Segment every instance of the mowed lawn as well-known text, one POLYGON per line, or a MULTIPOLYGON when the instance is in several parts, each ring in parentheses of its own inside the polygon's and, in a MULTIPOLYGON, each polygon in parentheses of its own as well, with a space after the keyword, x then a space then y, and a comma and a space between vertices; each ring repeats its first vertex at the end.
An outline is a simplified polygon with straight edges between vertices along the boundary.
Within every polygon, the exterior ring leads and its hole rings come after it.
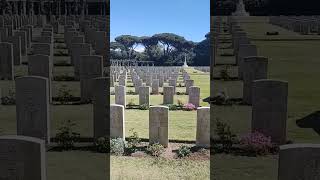
MULTIPOLYGON (((112 156, 111 161, 111 179, 195 179, 204 180, 209 179, 209 172, 210 168, 209 161, 172 160, 161 160, 160 163, 151 158, 118 157, 112 156)), ((169 111, 169 139, 182 140, 195 140, 196 130, 196 112, 180 111, 169 111)), ((148 138, 149 118, 149 112, 142 110, 125 110, 125 118, 126 132, 128 137, 128 131, 133 128, 139 133, 140 137, 148 138)), ((208 97, 210 91, 209 78, 209 74, 198 71, 191 68, 186 69, 195 83, 195 85, 201 87, 201 99, 208 97)), ((162 95, 150 95, 150 103, 153 105, 162 105, 162 95)), ((175 95, 175 104, 179 100, 186 104, 188 100, 188 95, 175 95)), ((138 95, 127 95, 127 103, 131 101, 138 105, 138 95)), ((177 87, 177 91, 181 92, 185 92, 185 87, 177 87)), ((127 87, 127 91, 134 91, 133 87, 127 87)), ((208 104, 201 101, 201 106, 208 106, 208 104)), ((114 94, 111 98, 111 103, 114 103, 114 94)), ((162 90, 160 87, 160 93, 162 90)))
MULTIPOLYGON (((210 177, 210 162, 207 160, 203 161, 183 160, 163 160, 165 159, 158 160, 149 157, 145 158, 123 157, 111 156, 111 179, 119 180, 126 179, 151 179, 155 180, 170 179, 190 179, 208 180, 210 177)), ((195 141, 196 131, 196 111, 169 111, 169 139, 174 140, 187 140, 195 141)), ((149 134, 149 110, 141 110, 125 109, 125 120, 126 136, 132 135, 128 131, 133 128, 138 133, 140 137, 148 138, 149 134)), ((200 99, 200 106, 208 106, 208 103, 202 102, 203 99, 209 96, 210 89, 209 78, 209 73, 204 73, 189 67, 187 70, 191 77, 195 82, 194 86, 198 86, 201 88, 200 99)), ((163 101, 163 95, 150 95, 150 105, 162 105, 163 101)), ((126 95, 126 103, 132 102, 137 105, 139 103, 139 99, 138 95, 126 95)), ((174 100, 175 104, 177 104, 178 100, 184 103, 188 102, 188 95, 175 95, 174 100)), ((177 87, 177 92, 185 92, 185 87, 177 87)), ((126 87, 126 92, 134 91, 134 87, 126 87)), ((114 103, 114 95, 110 95, 111 103, 114 103)), ((182 83, 182 77, 180 77, 177 83, 182 83)), ((127 85, 132 86, 131 81, 127 85)), ((114 91, 113 87, 110 91, 114 91)), ((160 92, 162 92, 162 88, 160 88, 160 92)))
MULTIPOLYGON (((292 140, 295 142, 320 142, 319 136, 312 129, 303 129, 296 126, 295 121, 311 113, 320 109, 319 100, 320 102, 320 84, 318 83, 320 60, 316 58, 320 56, 320 52, 316 50, 320 47, 320 42, 312 41, 305 41, 295 44, 285 41, 271 42, 253 41, 258 47, 259 55, 264 56, 269 58, 268 72, 270 79, 284 80, 289 82, 288 116, 287 126, 288 130, 288 139, 292 140)), ((234 130, 239 133, 244 133, 249 132, 251 120, 251 107, 247 106, 233 106, 231 107, 215 107, 213 111, 216 111, 215 116, 219 117, 224 120, 228 121, 234 130)), ((235 98, 241 98, 243 83, 240 81, 215 81, 214 84, 215 93, 222 91, 226 91, 229 96, 235 98)))
MULTIPOLYGON (((290 39, 316 38, 313 35, 309 36, 301 36, 295 33, 289 32, 287 30, 267 24, 263 19, 254 23, 249 21, 240 23, 247 32, 249 37, 253 38, 252 43, 257 45, 259 55, 264 56, 269 58, 268 71, 270 79, 284 80, 289 82, 288 114, 287 127, 287 137, 295 143, 320 143, 320 136, 311 129, 305 129, 297 127, 295 123, 296 120, 316 111, 320 109, 320 87, 319 80, 320 54, 319 50, 320 46, 320 41, 309 40, 303 41, 291 41, 290 39), (264 41, 271 38, 264 35, 267 31, 272 31, 270 30, 279 31, 281 36, 277 39, 288 39, 280 41, 264 41)), ((212 157, 213 166, 212 167, 215 179, 226 179, 230 180, 243 179, 252 180, 277 179, 278 156, 270 156, 254 158, 250 157, 226 155, 224 154, 219 154, 212 157)), ((218 118, 228 122, 234 132, 240 136, 246 133, 250 132, 251 122, 251 106, 241 106, 223 107, 215 106, 213 115, 218 118)), ((243 85, 241 81, 228 82, 220 81, 215 81, 214 90, 216 93, 225 89, 229 96, 237 98, 242 97, 242 89, 243 85)), ((219 57, 221 62, 223 57, 219 57)))
POLYGON ((181 179, 186 180, 210 180, 210 162, 201 160, 197 161, 191 160, 168 160, 162 159, 158 160, 154 158, 146 157, 142 158, 126 157, 119 157, 111 156, 111 179, 114 180, 177 180, 181 179))
MULTIPOLYGON (((196 129, 196 111, 169 111, 169 139, 176 140, 188 140, 195 141, 196 129)), ((126 136, 129 136, 129 130, 133 128, 138 133, 140 137, 148 138, 149 134, 149 111, 147 110, 125 109, 125 120, 126 136)), ((209 73, 205 73, 195 70, 192 67, 187 69, 191 77, 195 82, 195 86, 199 86, 201 90, 200 97, 200 106, 209 106, 209 104, 201 100, 209 96, 210 87, 209 78, 209 73)), ((150 105, 162 105, 163 101, 163 95, 150 95, 150 105)), ((126 103, 132 102, 137 105, 139 104, 139 95, 126 95, 126 103)), ((182 101, 184 104, 188 102, 188 95, 175 95, 174 100, 177 105, 178 100, 182 101)), ((185 92, 185 87, 177 87, 177 92, 185 92)), ((126 87, 126 91, 134 91, 134 87, 126 87)), ((110 102, 114 104, 114 95, 110 95, 110 102)), ((178 84, 182 82, 182 78, 180 77, 178 84)), ((131 81, 127 85, 132 86, 131 81)), ((111 91, 114 91, 114 88, 111 88, 111 91)), ((160 92, 162 92, 162 88, 160 88, 160 92)))

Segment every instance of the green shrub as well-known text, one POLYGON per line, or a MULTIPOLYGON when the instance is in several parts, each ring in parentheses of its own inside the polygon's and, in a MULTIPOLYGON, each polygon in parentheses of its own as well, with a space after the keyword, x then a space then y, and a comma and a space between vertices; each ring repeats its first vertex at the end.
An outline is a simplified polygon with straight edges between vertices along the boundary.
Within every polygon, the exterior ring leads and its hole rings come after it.
POLYGON ((58 46, 57 44, 55 48, 58 49, 67 49, 66 45, 58 44, 58 46))
POLYGON ((150 145, 147 147, 147 152, 151 155, 157 157, 159 157, 163 152, 164 154, 165 149, 161 144, 157 143, 150 145))
POLYGON ((129 95, 135 95, 136 93, 134 91, 130 90, 126 93, 129 95))
POLYGON ((54 76, 54 81, 75 81, 75 77, 67 75, 61 75, 57 76, 54 76))
POLYGON ((187 145, 182 145, 182 147, 181 145, 177 151, 177 154, 179 158, 181 158, 189 156, 191 153, 190 147, 186 146, 187 145))
POLYGON ((197 151, 202 154, 206 154, 207 150, 204 148, 202 148, 197 151))
POLYGON ((168 104, 170 105, 167 105, 169 109, 170 110, 175 111, 173 110, 178 110, 178 109, 177 105, 173 104, 168 104))
POLYGON ((97 151, 101 153, 108 153, 110 148, 110 142, 108 137, 102 137, 98 138, 95 142, 95 146, 97 151))
POLYGON ((135 107, 135 104, 131 98, 128 104, 127 103, 127 108, 133 108, 134 105, 135 107))
POLYGON ((176 92, 177 95, 186 95, 186 93, 184 92, 176 92))
POLYGON ((77 124, 70 120, 68 120, 63 123, 63 124, 59 129, 58 133, 56 135, 57 142, 59 146, 60 147, 65 150, 68 150, 73 148, 76 141, 80 136, 80 134, 73 131, 73 127, 77 124))
POLYGON ((55 39, 55 43, 60 43, 64 44, 66 42, 62 39, 55 39))
POLYGON ((275 31, 270 31, 272 32, 266 32, 266 35, 269 36, 275 35, 279 35, 279 32, 275 31))
POLYGON ((72 66, 70 63, 66 62, 58 62, 53 64, 55 65, 53 66, 72 66))
POLYGON ((57 50, 55 54, 54 52, 54 56, 68 56, 69 54, 63 50, 57 50))
POLYGON ((128 154, 130 154, 136 152, 139 145, 140 145, 141 141, 141 139, 139 137, 138 133, 134 131, 134 128, 133 128, 128 131, 133 134, 129 136, 126 149, 128 154))
POLYGON ((72 94, 71 95, 71 91, 69 88, 68 90, 66 85, 62 85, 59 89, 58 91, 58 95, 57 100, 62 104, 67 104, 69 100, 74 98, 72 94))
POLYGON ((143 104, 139 106, 139 109, 142 110, 148 110, 149 109, 149 105, 147 104, 143 104))
POLYGON ((1 101, 2 105, 14 105, 15 103, 15 93, 14 91, 10 89, 8 95, 3 97, 1 97, 1 101))
POLYGON ((235 145, 237 136, 231 131, 231 127, 226 123, 221 121, 218 119, 216 121, 216 129, 215 131, 219 138, 220 143, 222 147, 221 146, 223 152, 230 152, 231 149, 234 143, 235 145))
POLYGON ((125 140, 122 139, 124 138, 114 138, 116 139, 111 139, 110 144, 110 151, 111 153, 116 155, 119 156, 123 155, 125 151, 126 144, 125 140))

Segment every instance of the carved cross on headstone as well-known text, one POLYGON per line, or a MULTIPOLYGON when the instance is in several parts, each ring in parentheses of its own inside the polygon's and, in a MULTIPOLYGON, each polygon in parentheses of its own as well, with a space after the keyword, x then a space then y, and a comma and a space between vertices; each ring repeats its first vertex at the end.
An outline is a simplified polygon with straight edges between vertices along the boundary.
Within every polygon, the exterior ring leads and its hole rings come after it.
POLYGON ((28 99, 27 105, 25 107, 25 111, 26 115, 25 113, 26 120, 30 122, 32 128, 36 128, 35 127, 36 122, 35 124, 36 119, 35 121, 36 113, 37 113, 39 109, 38 108, 39 105, 35 105, 32 101, 33 101, 32 99, 28 99))

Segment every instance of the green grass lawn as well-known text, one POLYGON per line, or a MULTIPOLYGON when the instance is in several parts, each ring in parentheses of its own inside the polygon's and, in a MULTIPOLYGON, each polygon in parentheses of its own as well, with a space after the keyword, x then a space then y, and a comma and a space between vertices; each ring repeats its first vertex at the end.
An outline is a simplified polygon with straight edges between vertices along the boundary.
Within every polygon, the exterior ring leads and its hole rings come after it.
MULTIPOLYGON (((320 46, 320 42, 310 41, 304 41, 294 45, 292 42, 284 41, 275 42, 255 41, 254 42, 258 47, 259 55, 264 56, 269 58, 268 72, 270 79, 275 79, 288 81, 289 85, 288 114, 288 138, 296 142, 319 142, 320 139, 316 133, 309 129, 301 129, 296 126, 295 121, 296 120, 319 109, 320 94, 318 92, 320 91, 320 87, 319 83, 316 83, 319 75, 318 69, 320 62, 317 58, 320 54, 317 50, 320 46)), ((242 128, 241 134, 249 131, 251 119, 251 107, 218 107, 214 109, 217 111, 216 116, 228 120, 236 131, 242 128), (249 121, 246 123, 237 123, 240 121, 249 121), (226 113, 219 113, 224 111, 226 113)), ((225 91, 230 97, 237 98, 242 98, 242 93, 243 83, 240 81, 218 81, 214 81, 214 89, 215 93, 222 91, 225 91)))
MULTIPOLYGON (((194 141, 196 133, 196 111, 169 111, 169 139, 182 140, 190 140, 194 141)), ((137 132, 138 132, 140 136, 144 138, 148 138, 149 118, 149 110, 141 110, 125 109, 125 116, 126 136, 128 136, 129 131, 132 127, 137 132)), ((208 106, 208 103, 201 101, 210 95, 209 73, 205 73, 195 70, 191 68, 186 69, 195 83, 194 85, 200 87, 201 91, 200 94, 200 106, 208 106)), ((150 105, 161 105, 163 102, 163 95, 150 95, 150 105)), ((126 95, 126 100, 127 104, 130 102, 134 102, 135 104, 139 104, 139 99, 138 95, 126 95)), ((188 103, 188 95, 175 95, 174 100, 176 104, 179 100, 184 103, 188 103)), ((177 87, 177 92, 185 92, 185 87, 177 87)), ((114 103, 115 96, 111 94, 110 98, 110 102, 114 103)), ((134 87, 127 87, 125 91, 134 91, 134 87)), ((128 85, 132 85, 132 83, 128 83, 128 85)), ((111 91, 115 90, 111 87, 111 91)), ((160 92, 162 92, 162 88, 160 88, 160 92)), ((180 80, 178 83, 182 82, 180 80)))
POLYGON ((105 177, 108 177, 107 168, 108 163, 106 154, 89 152, 85 151, 69 151, 65 152, 47 152, 47 174, 48 180, 64 180, 68 179, 87 180, 97 180, 108 179, 105 177))
MULTIPOLYGON (((264 56, 269 58, 268 70, 269 78, 288 81, 289 85, 288 111, 287 130, 287 138, 295 143, 320 143, 320 137, 311 129, 303 129, 296 126, 295 121, 300 118, 320 109, 320 87, 319 80, 320 54, 319 49, 320 45, 320 41, 309 40, 301 41, 291 41, 294 39, 300 39, 311 38, 315 39, 320 37, 312 35, 304 36, 286 30, 266 23, 265 18, 252 17, 252 19, 242 20, 240 24, 252 39, 252 43, 257 45, 259 55, 264 56), (270 37, 265 35, 265 31, 280 31, 280 36, 270 37), (271 39, 277 39, 277 41, 265 41, 271 39), (281 41, 278 39, 287 39, 281 41)), ((277 155, 256 158, 248 157, 219 154, 212 157, 213 163, 214 177, 217 179, 241 179, 252 180, 277 179, 277 165, 278 167, 277 155)), ((238 136, 250 132, 251 122, 251 106, 232 106, 228 107, 214 106, 214 117, 224 120, 230 125, 232 129, 238 136)), ((243 85, 241 81, 220 81, 214 80, 214 92, 225 91, 230 97, 241 98, 243 85)), ((222 57, 217 57, 217 62, 224 62, 224 58, 229 62, 231 57, 222 57)), ((215 76, 219 75, 219 69, 223 67, 215 67, 215 76)), ((236 74, 236 70, 232 68, 233 74, 236 74)))
MULTIPOLYGON (((188 68, 187 71, 190 75, 190 78, 194 80, 194 85, 199 87, 201 88, 200 97, 202 99, 203 99, 210 96, 210 73, 207 73, 199 71, 192 69, 188 68)), ((204 106, 208 106, 208 104, 201 101, 201 105, 204 106)))
MULTIPOLYGON (((113 156, 111 158, 111 179, 170 179, 197 179, 202 180, 209 179, 209 172, 210 168, 208 160, 204 161, 176 160, 164 160, 158 161, 153 158, 147 158, 119 157, 113 156)), ((180 140, 189 140, 194 141, 196 137, 196 111, 169 111, 169 139, 180 140)), ((132 128, 139 133, 139 136, 143 138, 148 138, 149 128, 149 110, 141 110, 125 109, 125 120, 126 136, 130 135, 128 131, 132 128)), ((201 87, 200 102, 200 106, 208 106, 208 104, 202 101, 202 100, 210 95, 209 74, 198 71, 192 68, 188 68, 187 70, 191 77, 195 81, 195 85, 201 87)), ((163 95, 150 95, 150 105, 161 105, 163 101, 163 95)), ((132 102, 139 105, 138 95, 126 95, 126 103, 132 102)), ((188 102, 188 95, 175 95, 174 100, 176 104, 180 99, 184 104, 188 102)), ((177 87, 177 92, 185 92, 185 87, 177 87)), ((134 91, 134 87, 127 87, 125 91, 134 91)), ((110 99, 111 103, 114 103, 114 95, 110 95, 110 99)), ((132 83, 128 83, 128 85, 132 85, 132 83)), ((111 88, 111 92, 115 89, 111 88)), ((160 88, 160 92, 162 92, 162 88, 160 88)))
MULTIPOLYGON (((169 114, 169 139, 182 140, 190 140, 194 141, 195 140, 196 130, 196 113, 195 111, 191 112, 187 111, 170 111, 169 114)), ((148 110, 144 111, 140 110, 126 110, 125 114, 126 122, 126 136, 130 136, 129 131, 133 127, 135 131, 139 133, 139 136, 144 138, 148 138, 149 134, 149 112, 148 110)))
POLYGON ((247 157, 235 156, 223 154, 218 154, 211 157, 211 166, 210 171, 211 177, 215 180, 238 180, 242 179, 247 180, 277 180, 277 173, 278 163, 277 156, 255 157, 247 157))
POLYGON ((123 157, 119 157, 111 156, 111 179, 114 180, 141 179, 145 180, 149 179, 156 180, 171 179, 198 180, 208 180, 210 177, 209 165, 209 161, 203 161, 181 160, 159 160, 152 158, 145 158, 123 157))

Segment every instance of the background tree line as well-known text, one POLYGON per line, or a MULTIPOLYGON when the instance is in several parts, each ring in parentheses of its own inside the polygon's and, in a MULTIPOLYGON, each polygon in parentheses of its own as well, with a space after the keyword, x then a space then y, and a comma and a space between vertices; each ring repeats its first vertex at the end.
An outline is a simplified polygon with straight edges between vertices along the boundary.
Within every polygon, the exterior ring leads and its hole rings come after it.
POLYGON ((184 61, 185 55, 187 55, 187 61, 189 65, 198 66, 210 66, 210 40, 209 33, 205 35, 205 40, 198 42, 187 41, 184 37, 171 33, 160 33, 152 36, 144 36, 140 37, 129 35, 121 35, 115 38, 115 41, 110 43, 110 55, 111 59, 134 59, 140 61, 153 61, 155 65, 161 66, 178 65, 176 66, 182 65, 184 61), (141 46, 144 48, 143 52, 136 51, 137 46, 141 46))

